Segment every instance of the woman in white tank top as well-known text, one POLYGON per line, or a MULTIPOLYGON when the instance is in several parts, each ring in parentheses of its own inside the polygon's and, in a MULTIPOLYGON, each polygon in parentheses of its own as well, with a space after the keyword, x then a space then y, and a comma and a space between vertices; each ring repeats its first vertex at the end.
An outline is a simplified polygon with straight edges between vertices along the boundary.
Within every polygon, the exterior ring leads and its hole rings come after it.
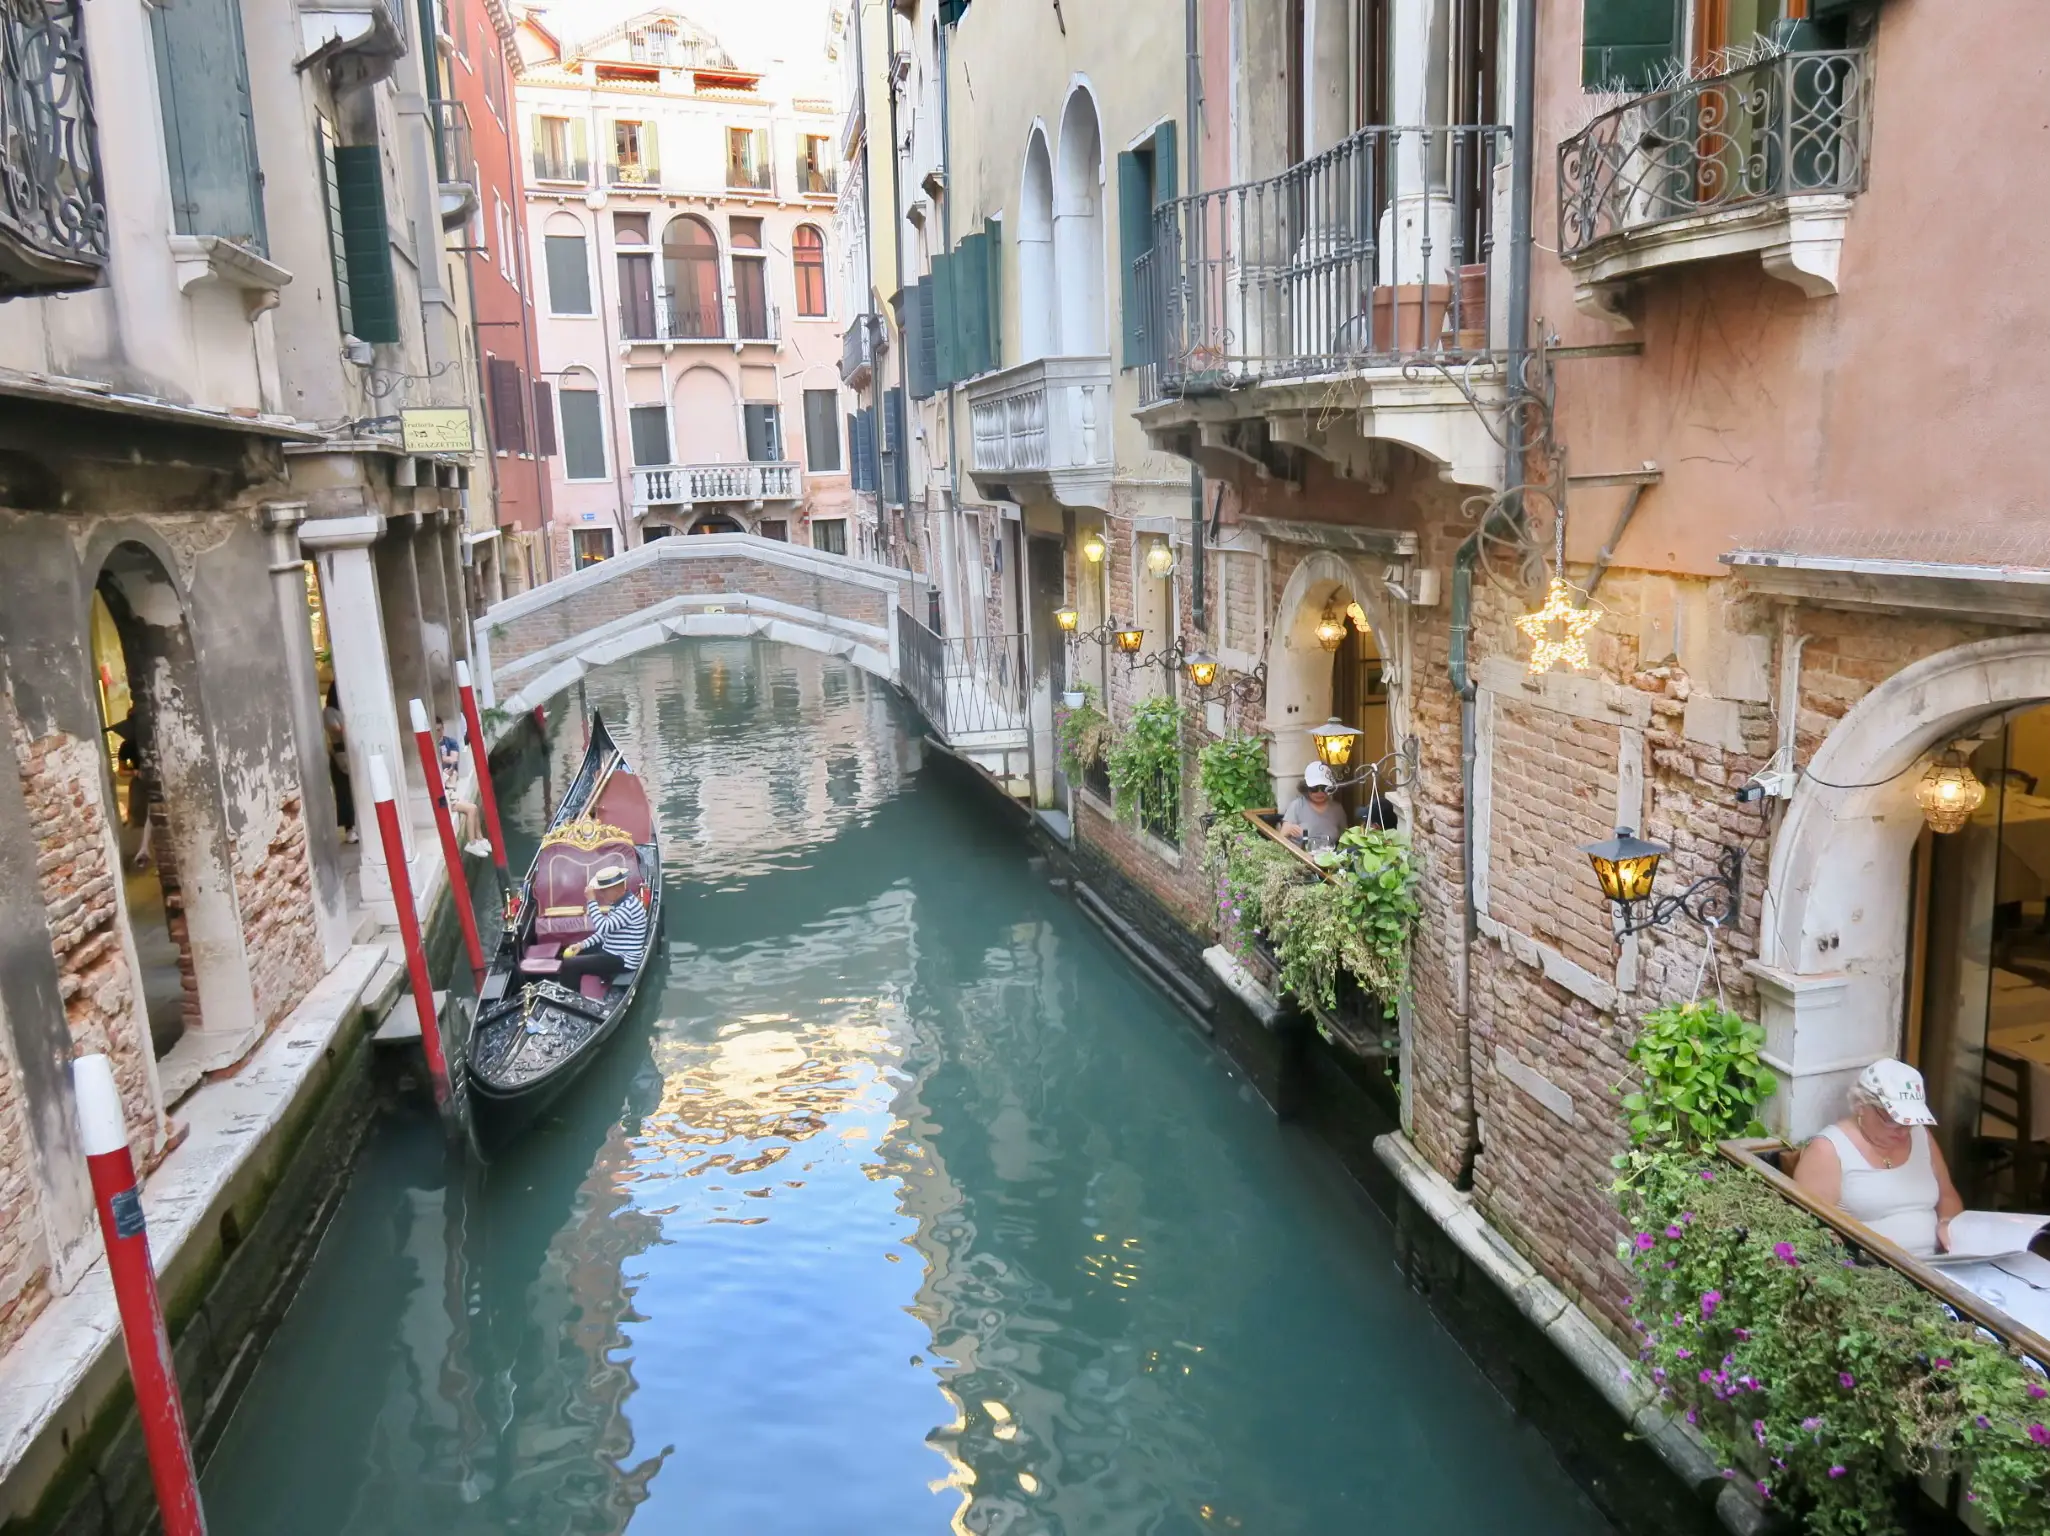
POLYGON ((1883 1059, 1867 1068, 1851 1092, 1851 1115, 1827 1127, 1802 1150, 1794 1181, 1815 1196, 1830 1203, 1911 1254, 1927 1257, 1945 1248, 1949 1221, 1964 1207, 1928 1127, 1934 1124, 1920 1074, 1902 1062, 1883 1059))

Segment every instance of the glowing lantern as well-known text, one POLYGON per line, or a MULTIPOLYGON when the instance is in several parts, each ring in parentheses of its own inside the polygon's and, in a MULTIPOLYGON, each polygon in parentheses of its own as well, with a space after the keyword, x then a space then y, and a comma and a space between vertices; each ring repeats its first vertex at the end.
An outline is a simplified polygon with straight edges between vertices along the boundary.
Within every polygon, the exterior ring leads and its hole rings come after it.
POLYGON ((1953 748, 1940 756, 1925 773, 1916 789, 1916 797, 1929 827, 1937 834, 1955 833, 1966 824, 1984 801, 1987 789, 1977 778, 1961 752, 1953 748))

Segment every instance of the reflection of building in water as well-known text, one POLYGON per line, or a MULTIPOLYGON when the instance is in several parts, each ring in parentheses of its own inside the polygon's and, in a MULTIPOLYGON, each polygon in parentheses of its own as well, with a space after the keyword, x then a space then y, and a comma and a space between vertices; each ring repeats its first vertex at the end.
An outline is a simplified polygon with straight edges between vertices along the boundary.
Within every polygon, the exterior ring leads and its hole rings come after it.
POLYGON ((657 789, 666 851, 672 860, 738 877, 832 835, 847 822, 868 815, 898 792, 907 767, 888 689, 845 661, 770 642, 750 640, 691 640, 638 656, 631 665, 597 671, 557 701, 553 751, 572 762, 583 737, 577 700, 604 714, 623 750, 657 789))

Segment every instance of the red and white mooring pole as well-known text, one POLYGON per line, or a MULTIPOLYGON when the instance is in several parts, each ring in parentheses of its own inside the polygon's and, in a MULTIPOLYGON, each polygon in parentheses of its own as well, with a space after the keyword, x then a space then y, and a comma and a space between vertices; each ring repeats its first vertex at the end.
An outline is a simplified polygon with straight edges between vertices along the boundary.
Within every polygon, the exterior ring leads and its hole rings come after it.
POLYGON ((419 699, 410 700, 411 720, 424 774, 430 790, 430 797, 459 924, 477 985, 481 987, 484 977, 485 963, 462 859, 462 847, 457 841, 448 800, 446 779, 424 705, 419 699))
POLYGON ((479 801, 487 834, 492 846, 494 863, 501 874, 509 876, 509 862, 489 765, 489 749, 484 736, 468 663, 459 659, 454 664, 466 729, 469 736, 477 777, 479 801))
POLYGON ((387 765, 381 753, 371 753, 369 761, 372 792, 400 932, 425 1055, 438 1108, 448 1109, 452 1086, 434 1004, 433 989, 412 892, 404 840, 387 765))
POLYGON ((73 1060, 72 1073, 81 1134, 123 1332, 123 1338, 165 1536, 205 1536, 206 1527, 169 1338, 159 1296, 123 1111, 110 1058, 98 1053, 73 1060))

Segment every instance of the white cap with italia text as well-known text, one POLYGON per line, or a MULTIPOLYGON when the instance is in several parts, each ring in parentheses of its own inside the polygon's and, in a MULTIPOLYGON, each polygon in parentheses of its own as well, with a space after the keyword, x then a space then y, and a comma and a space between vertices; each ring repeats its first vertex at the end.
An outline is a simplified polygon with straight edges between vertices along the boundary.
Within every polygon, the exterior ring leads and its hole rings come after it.
POLYGON ((1892 1120, 1903 1126, 1934 1126, 1937 1122, 1927 1103, 1926 1090, 1922 1075, 1913 1067, 1895 1059, 1881 1059, 1870 1064, 1859 1077, 1859 1087, 1875 1097, 1892 1120))

